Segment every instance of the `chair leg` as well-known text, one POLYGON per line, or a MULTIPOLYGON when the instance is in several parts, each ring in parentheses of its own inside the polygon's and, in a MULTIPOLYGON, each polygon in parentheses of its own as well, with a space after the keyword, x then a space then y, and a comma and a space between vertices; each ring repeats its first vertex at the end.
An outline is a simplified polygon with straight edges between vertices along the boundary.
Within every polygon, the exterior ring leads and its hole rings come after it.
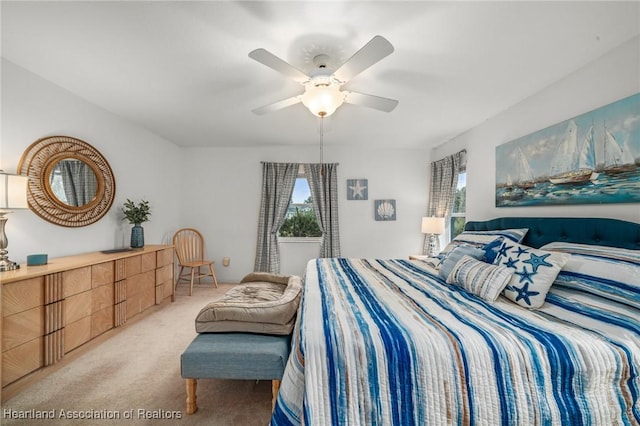
POLYGON ((174 295, 177 289, 178 284, 183 274, 184 268, 184 266, 181 266, 179 274, 178 274, 174 288, 174 295))
POLYGON ((213 278, 213 283, 216 288, 218 287, 218 284, 217 279, 215 274, 214 269, 212 264, 209 265, 209 266, 212 278, 213 278))
POLYGON ((191 271, 191 276, 190 287, 189 296, 191 296, 192 295, 193 285, 194 280, 195 276, 196 268, 192 268, 191 271))

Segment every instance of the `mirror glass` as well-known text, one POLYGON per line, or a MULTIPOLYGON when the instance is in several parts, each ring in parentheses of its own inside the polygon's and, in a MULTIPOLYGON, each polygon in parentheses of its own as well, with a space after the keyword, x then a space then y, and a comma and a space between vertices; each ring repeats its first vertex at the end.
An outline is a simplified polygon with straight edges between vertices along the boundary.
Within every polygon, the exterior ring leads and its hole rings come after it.
POLYGON ((98 188, 98 181, 95 173, 91 166, 80 160, 72 158, 67 158, 61 160, 54 164, 49 175, 49 184, 52 192, 59 201, 67 205, 76 207, 86 205, 90 203, 95 199, 98 188))
POLYGON ((81 140, 67 136, 53 136, 41 139, 30 145, 25 151, 18 166, 18 174, 29 176, 28 185, 27 200, 32 211, 51 223, 69 227, 80 227, 94 223, 107 213, 115 197, 115 180, 111 169, 105 158, 91 145, 81 140))

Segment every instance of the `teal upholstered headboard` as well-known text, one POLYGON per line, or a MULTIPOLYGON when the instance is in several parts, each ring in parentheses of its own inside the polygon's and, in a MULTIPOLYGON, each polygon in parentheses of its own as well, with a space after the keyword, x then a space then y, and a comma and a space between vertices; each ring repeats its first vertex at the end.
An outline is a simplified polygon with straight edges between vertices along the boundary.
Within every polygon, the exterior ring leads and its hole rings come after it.
POLYGON ((548 218, 534 217, 506 217, 483 221, 470 221, 466 223, 465 230, 478 231, 517 228, 528 228, 529 230, 524 239, 522 244, 537 248, 550 242, 556 241, 609 246, 640 250, 640 224, 620 220, 604 218, 570 218, 552 217, 548 218))

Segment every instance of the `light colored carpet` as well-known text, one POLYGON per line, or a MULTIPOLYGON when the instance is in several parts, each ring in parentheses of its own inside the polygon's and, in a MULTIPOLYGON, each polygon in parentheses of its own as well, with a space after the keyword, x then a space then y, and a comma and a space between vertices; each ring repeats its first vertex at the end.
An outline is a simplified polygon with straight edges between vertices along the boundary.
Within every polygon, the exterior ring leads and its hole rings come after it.
POLYGON ((36 424, 79 425, 125 424, 130 425, 268 425, 271 413, 271 381, 251 381, 200 379, 197 387, 198 411, 192 415, 185 414, 185 384, 180 375, 180 355, 195 336, 194 318, 202 307, 231 288, 233 284, 220 284, 216 290, 209 285, 194 286, 193 296, 188 296, 188 286, 183 284, 178 288, 176 301, 134 323, 126 325, 121 331, 67 365, 3 403, 0 418, 1 425, 32 425, 36 424), (11 413, 49 414, 52 409, 55 416, 54 420, 11 419, 11 413), (63 416, 115 415, 120 419, 70 419, 63 416))

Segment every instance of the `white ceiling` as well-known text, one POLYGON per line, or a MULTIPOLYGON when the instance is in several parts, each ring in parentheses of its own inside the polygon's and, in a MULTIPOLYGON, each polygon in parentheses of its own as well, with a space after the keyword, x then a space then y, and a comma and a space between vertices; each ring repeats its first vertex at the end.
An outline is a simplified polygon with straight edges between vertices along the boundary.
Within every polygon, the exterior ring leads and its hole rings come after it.
POLYGON ((400 100, 398 106, 391 114, 345 103, 329 120, 325 143, 376 146, 419 147, 436 146, 477 125, 580 68, 640 33, 640 2, 450 2, 418 1, 262 2, 228 1, 11 2, 2 0, 2 56, 89 101, 182 146, 256 146, 316 144, 318 139, 318 120, 300 104, 259 117, 250 110, 303 92, 302 86, 248 57, 249 51, 262 47, 305 72, 312 68, 311 57, 328 52, 337 68, 375 35, 382 35, 394 45, 396 51, 351 80, 343 88, 400 100))

